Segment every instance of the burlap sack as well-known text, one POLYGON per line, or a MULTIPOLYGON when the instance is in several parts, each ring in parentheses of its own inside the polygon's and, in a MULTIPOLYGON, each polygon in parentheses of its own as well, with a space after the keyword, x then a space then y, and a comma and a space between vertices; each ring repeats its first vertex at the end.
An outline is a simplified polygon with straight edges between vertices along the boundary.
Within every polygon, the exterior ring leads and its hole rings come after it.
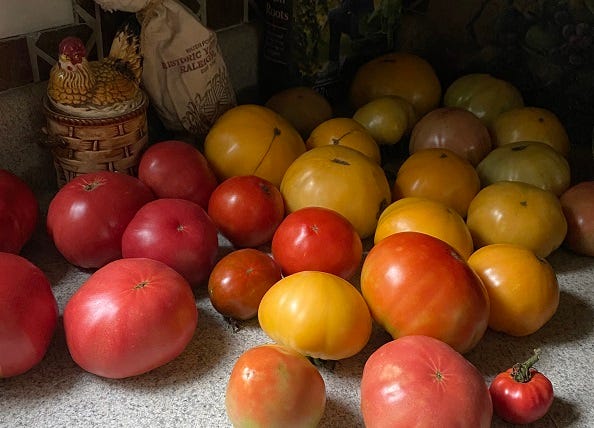
POLYGON ((135 13, 141 25, 141 47, 144 58, 142 84, 165 127, 174 131, 186 131, 200 138, 204 137, 212 125, 220 115, 236 104, 236 98, 215 32, 204 26, 192 11, 176 0, 95 0, 105 10, 117 10, 135 13))

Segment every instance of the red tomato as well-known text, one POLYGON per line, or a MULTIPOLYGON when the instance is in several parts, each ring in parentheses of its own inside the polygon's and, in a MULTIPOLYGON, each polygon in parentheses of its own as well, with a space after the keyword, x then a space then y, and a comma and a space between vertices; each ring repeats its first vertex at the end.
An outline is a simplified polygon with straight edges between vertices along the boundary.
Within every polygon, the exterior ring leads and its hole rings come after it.
POLYGON ((208 201, 212 192, 216 188, 218 181, 205 156, 196 147, 182 141, 170 140, 156 143, 149 147, 141 157, 138 168, 138 178, 149 186, 158 198, 175 198, 186 199, 196 203, 206 210, 208 206, 208 201))
POLYGON ((278 188, 265 179, 254 175, 244 175, 231 177, 222 182, 212 193, 208 207, 208 213, 217 226, 220 232, 236 247, 256 247, 267 243, 271 240, 276 229, 284 217, 285 211, 283 198, 278 188))
POLYGON ((244 248, 230 253, 223 257, 215 266, 210 275, 208 283, 209 297, 214 308, 224 316, 239 320, 247 320, 256 316, 261 299, 268 289, 282 278, 281 268, 272 257, 262 251, 251 248, 244 248))
POLYGON ((135 258, 142 257, 154 259, 163 262, 178 272, 192 285, 197 285, 206 281, 215 263, 218 250, 218 236, 216 227, 204 209, 195 203, 184 199, 170 199, 166 198, 152 201, 144 205, 136 214, 126 228, 122 236, 122 256, 126 258, 135 258))
POLYGON ((567 221, 567 234, 565 238, 565 245, 573 251, 580 254, 594 257, 594 181, 584 181, 575 184, 567 190, 561 195, 560 200, 563 212, 567 221))
POLYGON ((393 234, 380 241, 371 249, 363 263, 361 278, 361 290, 375 320, 395 338, 408 335, 425 335, 434 337, 447 343, 459 352, 464 353, 473 348, 483 336, 487 328, 489 316, 489 303, 487 291, 483 283, 470 267, 452 247, 440 239, 420 232, 407 231, 393 234))
POLYGON ((0 378, 4 378, 19 375, 29 370, 42 360, 50 343, 57 325, 58 315, 58 306, 47 277, 39 268, 24 258, 15 254, 0 252, 0 350, 0 378))
POLYGON ((544 416, 551 406, 554 399, 554 393, 552 384, 546 376, 532 367, 539 358, 540 351, 536 349, 534 355, 524 363, 518 364, 499 374, 494 378, 489 388, 495 413, 506 421, 515 424, 528 424, 536 421, 544 416))
POLYGON ((39 208, 36 198, 30 187, 18 177, 12 173, 6 170, 0 169, 0 251, 18 254, 31 237, 37 224, 39 208))
POLYGON ((79 175, 63 186, 50 202, 47 217, 47 230, 56 247, 69 263, 85 268, 97 268, 121 257, 121 239, 126 226, 143 205, 154 199, 154 196, 149 188, 137 178, 124 174, 107 171, 79 175))
POLYGON ((99 269, 86 280, 66 304, 63 317, 67 346, 74 361, 82 368, 90 373, 109 378, 123 378, 142 374, 163 365, 177 357, 185 348, 192 338, 197 325, 198 314, 192 289, 183 277, 165 264, 156 260, 137 258, 116 260, 99 269))
POLYGON ((248 350, 240 356, 233 368, 227 385, 225 402, 227 414, 233 425, 239 427, 317 427, 324 412, 326 401, 326 396, 324 380, 314 365, 305 357, 298 353, 280 345, 261 345, 248 350))
POLYGON ((404 336, 379 347, 366 361, 361 380, 361 408, 366 428, 387 427, 393 428, 428 427, 466 427, 471 428, 490 427, 493 409, 487 386, 480 371, 461 355, 442 341, 426 336, 404 336))
POLYGON ((362 241, 354 227, 347 218, 333 210, 321 207, 305 207, 291 213, 281 222, 272 239, 272 254, 274 258, 280 265, 285 275, 307 270, 328 272, 349 280, 355 273, 361 263, 362 251, 362 241))

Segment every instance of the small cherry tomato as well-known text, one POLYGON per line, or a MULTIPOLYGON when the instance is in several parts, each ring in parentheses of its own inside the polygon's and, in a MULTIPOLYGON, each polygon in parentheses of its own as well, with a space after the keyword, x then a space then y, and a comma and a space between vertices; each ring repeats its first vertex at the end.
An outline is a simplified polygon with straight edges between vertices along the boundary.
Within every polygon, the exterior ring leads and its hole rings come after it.
POLYGON ((551 381, 543 374, 532 367, 539 358, 540 350, 536 349, 532 357, 525 362, 516 364, 511 368, 497 375, 493 380, 489 389, 495 413, 505 421, 516 424, 526 424, 534 422, 543 417, 548 411, 554 399, 554 393, 551 381))

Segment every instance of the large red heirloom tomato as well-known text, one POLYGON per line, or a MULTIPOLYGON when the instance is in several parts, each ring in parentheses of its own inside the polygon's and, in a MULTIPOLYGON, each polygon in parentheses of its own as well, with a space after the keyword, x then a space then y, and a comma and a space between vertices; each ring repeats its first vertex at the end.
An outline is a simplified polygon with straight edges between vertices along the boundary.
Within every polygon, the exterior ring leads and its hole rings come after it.
POLYGON ((0 169, 0 251, 18 254, 31 237, 37 224, 39 208, 36 198, 33 192, 27 184, 17 176, 6 170, 0 169))
POLYGON ((39 268, 24 258, 15 254, 0 252, 0 378, 15 376, 24 373, 40 362, 45 355, 50 343, 57 325, 58 315, 58 306, 47 277, 39 268))
POLYGON ((59 252, 72 264, 85 268, 97 268, 122 257, 121 248, 121 239, 125 229, 139 209, 154 198, 152 191, 139 179, 129 175, 108 171, 79 175, 63 186, 53 198, 50 203, 47 216, 47 230, 59 252))
POLYGON ((219 183, 206 158, 197 148, 186 142, 174 140, 168 140, 155 143, 146 150, 140 160, 138 168, 138 178, 150 187, 158 198, 175 198, 186 199, 196 203, 206 210, 211 193, 219 183))
POLYGON ((193 292, 188 282, 178 273, 163 263, 155 260, 143 258, 131 258, 113 261, 96 271, 84 282, 67 303, 63 315, 67 346, 74 361, 84 370, 103 377, 114 378, 123 378, 142 374, 165 364, 180 355, 192 338, 197 325, 198 313, 193 292))
POLYGON ((365 301, 357 289, 345 279, 329 273, 317 271, 302 271, 285 277, 272 286, 263 297, 258 310, 258 319, 261 327, 268 336, 275 341, 308 356, 326 360, 338 360, 350 357, 362 350, 370 338, 372 326, 372 319, 365 301))
POLYGON ((487 428, 491 425, 493 409, 488 388, 480 371, 460 354, 443 342, 431 337, 415 335, 403 337, 384 344, 369 357, 365 364, 361 381, 361 408, 366 428, 456 427, 463 428, 487 428))
POLYGON ((284 346, 268 344, 250 348, 239 357, 232 369, 226 390, 225 402, 227 414, 234 427, 317 427, 324 413, 326 401, 325 383, 317 368, 304 356, 284 346))
POLYGON ((206 281, 215 263, 218 250, 218 236, 216 227, 204 209, 195 203, 184 199, 175 199, 165 198, 155 200, 146 204, 140 209, 129 223, 122 236, 122 256, 126 258, 133 258, 142 257, 154 259, 163 262, 178 272, 193 286, 200 284, 206 281))
POLYGON ((464 353, 473 348, 483 336, 487 328, 489 316, 489 303, 487 291, 481 280, 455 250, 444 241, 423 233, 411 231, 395 233, 381 240, 371 249, 363 263, 361 278, 361 290, 375 320, 395 338, 410 335, 425 335, 434 337, 447 343, 459 352, 464 353))
POLYGON ((363 250, 362 241, 352 224, 343 216, 335 211, 320 207, 306 207, 289 214, 281 223, 273 236, 271 250, 274 258, 280 265, 285 275, 289 275, 304 270, 314 270, 328 272, 347 279, 351 278, 360 266, 363 250))

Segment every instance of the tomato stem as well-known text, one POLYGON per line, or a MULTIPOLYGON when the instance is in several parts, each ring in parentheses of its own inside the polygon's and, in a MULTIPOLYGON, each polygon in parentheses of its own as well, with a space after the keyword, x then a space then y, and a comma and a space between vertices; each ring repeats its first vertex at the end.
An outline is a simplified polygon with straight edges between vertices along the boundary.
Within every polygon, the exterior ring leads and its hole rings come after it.
POLYGON ((537 361, 539 360, 541 351, 537 347, 534 351, 532 356, 523 363, 516 363, 512 368, 511 376, 513 377, 516 382, 525 383, 529 382, 532 377, 530 370, 537 361))

